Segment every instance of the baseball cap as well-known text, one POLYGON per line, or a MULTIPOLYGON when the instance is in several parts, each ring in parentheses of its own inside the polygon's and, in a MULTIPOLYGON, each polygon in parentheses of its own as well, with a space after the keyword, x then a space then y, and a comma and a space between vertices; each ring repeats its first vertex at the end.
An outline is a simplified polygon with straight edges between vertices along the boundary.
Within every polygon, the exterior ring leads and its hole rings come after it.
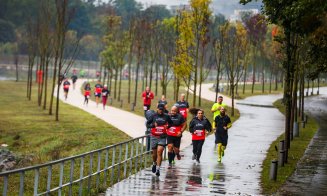
POLYGON ((164 105, 162 104, 160 104, 156 107, 160 110, 164 110, 164 105))

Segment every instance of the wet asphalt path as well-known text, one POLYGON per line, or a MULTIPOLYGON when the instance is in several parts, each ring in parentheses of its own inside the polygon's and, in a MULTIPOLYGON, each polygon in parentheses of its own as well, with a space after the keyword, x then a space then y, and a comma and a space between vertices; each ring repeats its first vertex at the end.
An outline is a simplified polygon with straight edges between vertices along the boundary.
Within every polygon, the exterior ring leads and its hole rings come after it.
MULTIPOLYGON (((260 105, 271 106, 274 101, 281 96, 255 96, 241 102, 249 105, 236 105, 242 115, 238 121, 233 123, 233 127, 229 131, 229 142, 222 163, 217 163, 217 157, 216 150, 214 146, 214 136, 212 135, 207 138, 203 147, 203 152, 201 158, 201 163, 197 164, 191 160, 192 150, 192 145, 182 151, 183 156, 181 161, 177 161, 173 169, 167 169, 168 164, 167 161, 163 162, 160 177, 156 177, 148 168, 116 184, 107 190, 106 195, 215 195, 219 194, 236 195, 257 195, 261 193, 260 186, 260 174, 262 161, 264 160, 266 151, 269 147, 270 143, 276 139, 284 130, 284 117, 277 109, 270 107, 262 107, 250 106, 251 104, 260 105)), ((209 92, 204 94, 209 98, 215 97, 209 92)))
POLYGON ((294 173, 288 180, 279 193, 281 195, 327 195, 327 88, 321 88, 320 91, 321 95, 313 97, 307 98, 305 104, 305 108, 306 112, 316 119, 319 126, 318 130, 307 149, 304 155, 298 164, 297 169, 294 173))

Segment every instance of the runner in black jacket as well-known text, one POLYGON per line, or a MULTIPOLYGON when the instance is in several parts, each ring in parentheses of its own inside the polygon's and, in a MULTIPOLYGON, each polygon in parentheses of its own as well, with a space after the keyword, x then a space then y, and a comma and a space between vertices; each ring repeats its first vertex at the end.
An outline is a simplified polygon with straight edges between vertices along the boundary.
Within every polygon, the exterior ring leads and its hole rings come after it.
POLYGON ((228 140, 228 129, 232 126, 231 121, 229 117, 225 112, 225 108, 223 107, 220 108, 220 113, 219 115, 215 117, 215 124, 216 128, 215 137, 215 143, 219 145, 217 145, 218 158, 218 162, 221 162, 222 158, 224 155, 224 150, 226 149, 228 140))
POLYGON ((176 155, 178 160, 182 159, 179 153, 179 150, 181 142, 182 133, 185 131, 186 127, 186 125, 184 117, 180 114, 177 106, 173 106, 171 109, 170 117, 173 123, 171 127, 167 130, 167 134, 168 152, 169 168, 173 167, 172 166, 172 163, 174 159, 175 155, 176 155))
POLYGON ((200 109, 201 110, 198 110, 196 118, 195 116, 190 123, 189 128, 190 132, 192 135, 193 153, 192 160, 196 159, 197 162, 200 163, 200 158, 202 151, 202 147, 204 143, 206 135, 211 131, 212 126, 210 122, 204 115, 204 111, 200 109))
POLYGON ((148 128, 151 128, 151 146, 152 150, 153 160, 152 172, 157 174, 155 175, 160 176, 160 168, 162 160, 162 154, 164 149, 166 145, 167 129, 171 127, 173 123, 171 119, 168 115, 164 113, 164 105, 158 105, 157 109, 157 113, 150 117, 146 124, 148 128))

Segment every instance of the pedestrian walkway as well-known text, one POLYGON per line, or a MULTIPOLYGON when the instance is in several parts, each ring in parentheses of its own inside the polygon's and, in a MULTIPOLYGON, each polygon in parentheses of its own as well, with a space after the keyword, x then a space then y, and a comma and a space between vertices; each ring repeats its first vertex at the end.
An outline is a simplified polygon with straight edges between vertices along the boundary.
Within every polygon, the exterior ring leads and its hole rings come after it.
POLYGON ((297 168, 293 175, 289 178, 285 184, 281 189, 279 193, 281 195, 327 195, 327 87, 320 88, 320 96, 316 96, 305 99, 305 111, 315 118, 319 124, 319 128, 317 132, 311 141, 304 155, 301 159, 297 165, 297 168))
MULTIPOLYGON (((156 177, 149 169, 144 170, 116 184, 107 190, 106 195, 197 195, 220 194, 253 195, 258 195, 261 193, 260 186, 260 174, 262 170, 262 163, 270 145, 284 130, 284 117, 277 109, 268 107, 259 107, 248 105, 236 105, 239 110, 241 115, 238 121, 233 123, 233 127, 229 131, 229 142, 222 163, 217 163, 217 156, 216 149, 214 145, 214 135, 208 136, 204 144, 200 165, 191 160, 192 150, 192 145, 181 152, 185 155, 180 161, 176 161, 175 167, 171 170, 167 168, 167 162, 164 162, 160 177, 156 177)), ((260 100, 265 100, 264 105, 269 105, 282 96, 271 95, 257 96, 243 100, 242 102, 260 104, 260 100)), ((204 84, 202 90, 202 98, 214 101, 215 97, 215 93, 209 90, 212 84, 204 84)), ((231 100, 224 96, 224 102, 230 106, 231 100)))
MULTIPOLYGON (((137 115, 130 112, 119 109, 114 107, 108 106, 107 105, 104 111, 101 102, 97 108, 95 101, 89 100, 89 105, 83 105, 84 100, 84 96, 81 91, 82 85, 88 80, 84 79, 78 79, 76 83, 75 91, 71 86, 69 91, 67 100, 65 100, 62 86, 60 89, 60 98, 63 102, 71 105, 81 109, 101 119, 115 127, 124 132, 128 135, 133 138, 139 137, 145 135, 146 128, 145 123, 145 117, 137 115)), ((185 134, 182 139, 181 149, 183 149, 191 144, 191 135, 185 134)))

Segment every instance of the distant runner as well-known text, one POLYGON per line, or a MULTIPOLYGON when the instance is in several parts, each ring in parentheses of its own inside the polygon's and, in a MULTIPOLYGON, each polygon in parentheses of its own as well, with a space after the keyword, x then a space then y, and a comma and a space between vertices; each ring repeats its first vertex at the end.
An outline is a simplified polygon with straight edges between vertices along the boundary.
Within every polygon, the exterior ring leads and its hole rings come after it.
POLYGON ((107 99, 110 94, 109 89, 108 91, 107 85, 104 85, 104 88, 102 90, 102 98, 103 108, 104 110, 107 102, 107 99))
POLYGON ((232 125, 231 121, 229 117, 225 112, 225 108, 223 107, 220 108, 220 113, 215 119, 216 130, 215 135, 215 143, 218 144, 217 150, 218 154, 218 162, 221 162, 222 158, 224 155, 224 150, 226 149, 228 140, 228 130, 232 125))
POLYGON ((151 92, 149 87, 146 87, 146 89, 142 94, 143 99, 143 103, 144 115, 146 115, 146 111, 148 111, 150 109, 151 105, 151 100, 154 99, 154 94, 151 92))
POLYGON ((75 91, 76 82, 78 78, 77 75, 73 74, 75 75, 72 75, 71 80, 72 78, 73 88, 75 91))
POLYGON ((179 101, 175 104, 178 106, 180 114, 185 118, 186 121, 187 119, 189 108, 189 104, 185 99, 185 94, 181 94, 180 101, 179 101))
POLYGON ((162 95, 161 99, 159 100, 157 105, 161 104, 164 105, 165 109, 164 112, 168 114, 169 113, 167 109, 167 102, 165 96, 166 95, 162 95))
POLYGON ((195 116, 190 123, 189 128, 190 132, 192 135, 193 153, 192 160, 196 160, 198 162, 196 163, 200 163, 200 159, 202 151, 202 147, 204 143, 206 135, 209 133, 207 132, 211 132, 211 124, 209 120, 205 117, 204 116, 204 111, 200 109, 201 110, 198 110, 196 118, 195 116))
POLYGON ((69 89, 70 83, 67 78, 64 80, 63 87, 65 100, 67 100, 69 89))
POLYGON ((162 154, 166 145, 167 129, 170 128, 173 122, 169 116, 163 112, 164 110, 164 106, 162 105, 158 105, 157 109, 157 113, 150 117, 148 121, 146 123, 148 128, 151 128, 151 143, 153 162, 152 168, 152 172, 156 174, 158 176, 160 176, 160 170, 162 159, 162 154))
POLYGON ((102 90, 103 86, 102 87, 101 83, 99 79, 96 85, 95 84, 95 89, 94 93, 96 101, 96 106, 98 107, 100 97, 101 97, 102 90))
POLYGON ((84 98, 85 96, 84 104, 88 105, 88 101, 90 97, 91 90, 90 83, 87 83, 84 88, 84 98))
POLYGON ((178 160, 182 159, 179 153, 179 150, 181 142, 182 133, 185 131, 186 127, 186 123, 184 117, 179 113, 178 108, 177 106, 173 106, 171 109, 170 117, 173 123, 172 125, 167 131, 168 154, 169 168, 173 167, 172 166, 173 161, 176 155, 178 160))

